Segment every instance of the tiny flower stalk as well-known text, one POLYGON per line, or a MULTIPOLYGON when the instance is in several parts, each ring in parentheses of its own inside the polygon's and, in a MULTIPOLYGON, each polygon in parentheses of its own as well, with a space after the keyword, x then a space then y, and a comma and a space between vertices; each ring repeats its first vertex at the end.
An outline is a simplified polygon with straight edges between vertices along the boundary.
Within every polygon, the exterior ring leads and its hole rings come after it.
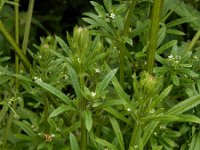
POLYGON ((157 42, 157 36, 159 28, 160 16, 162 8, 163 2, 163 0, 154 0, 153 9, 152 7, 151 22, 151 26, 149 40, 149 44, 147 60, 147 72, 151 74, 153 73, 153 70, 155 58, 155 53, 157 42))

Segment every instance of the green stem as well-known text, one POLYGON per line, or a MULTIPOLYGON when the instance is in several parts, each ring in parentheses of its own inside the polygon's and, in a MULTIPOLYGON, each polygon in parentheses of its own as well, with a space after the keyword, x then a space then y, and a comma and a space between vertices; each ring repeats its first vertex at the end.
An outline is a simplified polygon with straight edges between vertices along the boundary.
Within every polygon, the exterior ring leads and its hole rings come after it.
POLYGON ((154 73, 153 72, 154 63, 155 59, 155 53, 157 40, 157 36, 159 28, 160 17, 161 9, 162 11, 163 0, 154 0, 154 2, 152 10, 151 22, 151 26, 149 40, 149 46, 147 60, 147 72, 150 74, 154 73))
POLYGON ((35 0, 31 0, 29 1, 29 5, 28 9, 26 22, 24 36, 23 40, 22 49, 23 52, 26 56, 26 52, 28 44, 30 29, 31 25, 31 21, 32 17, 34 4, 35 0))
POLYGON ((186 51, 192 51, 193 48, 196 43, 200 37, 200 28, 197 32, 188 46, 185 50, 186 51))
POLYGON ((125 20, 124 29, 123 35, 126 36, 129 30, 131 22, 131 18, 133 13, 133 11, 135 7, 137 0, 132 0, 132 2, 129 9, 128 9, 125 20))
MULTIPOLYGON (((81 137, 80 144, 81 150, 87 150, 87 130, 85 124, 85 119, 83 114, 85 113, 86 107, 86 99, 81 95, 80 99, 79 103, 80 101, 80 111, 81 115, 80 113, 81 121, 81 137)), ((84 75, 83 70, 81 65, 81 74, 79 80, 80 78, 80 87, 83 92, 85 82, 84 79, 84 75)))
MULTIPOLYGON (((16 44, 20 45, 19 44, 19 21, 18 23, 19 17, 18 18, 19 14, 19 4, 18 6, 19 0, 15 0, 15 6, 14 4, 15 10, 15 38, 16 44)), ((11 124, 12 126, 13 117, 14 113, 12 111, 9 116, 6 128, 4 132, 3 139, 3 143, 5 144, 7 140, 8 135, 10 130, 11 124)), ((16 74, 20 73, 19 72, 19 59, 17 55, 15 53, 15 64, 16 74)), ((15 80, 15 87, 16 93, 18 93, 19 85, 19 81, 16 77, 15 80)), ((17 101, 14 101, 12 107, 14 111, 17 105, 17 101)))
POLYGON ((2 21, 0 19, 0 31, 4 37, 5 37, 8 42, 13 48, 14 51, 27 69, 29 72, 32 68, 32 66, 30 62, 27 58, 22 52, 22 51, 19 47, 15 41, 8 32, 5 27, 2 21))
MULTIPOLYGON (((124 40, 119 37, 119 41, 117 41, 116 45, 118 45, 119 50, 120 54, 119 52, 120 68, 119 67, 120 75, 120 83, 123 88, 124 84, 125 76, 125 72, 124 68, 125 64, 126 48, 125 43, 122 41, 124 40)), ((137 0, 132 0, 130 6, 130 7, 127 12, 124 25, 124 30, 122 36, 125 37, 126 37, 130 27, 131 23, 131 19, 133 12, 134 9, 136 4, 137 0)))

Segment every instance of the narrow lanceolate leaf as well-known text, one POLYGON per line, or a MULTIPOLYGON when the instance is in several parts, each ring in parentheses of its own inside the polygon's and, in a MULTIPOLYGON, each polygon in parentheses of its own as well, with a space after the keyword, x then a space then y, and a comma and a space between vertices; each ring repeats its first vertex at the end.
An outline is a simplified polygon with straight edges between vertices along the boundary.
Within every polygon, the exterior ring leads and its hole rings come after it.
POLYGON ((169 86, 165 89, 164 90, 160 95, 159 93, 159 96, 154 100, 153 101, 151 106, 149 106, 153 108, 151 109, 153 109, 161 103, 169 94, 172 88, 172 85, 169 86))
POLYGON ((89 133, 92 128, 93 121, 92 120, 92 115, 91 111, 87 110, 84 112, 85 124, 86 128, 88 131, 89 133))
POLYGON ((78 142, 76 138, 73 133, 70 133, 69 137, 70 139, 70 144, 71 150, 80 150, 78 142))
POLYGON ((173 40, 163 45, 158 49, 157 49, 156 53, 159 54, 163 53, 163 52, 171 47, 172 47, 177 44, 177 40, 173 40))
POLYGON ((114 118, 110 118, 110 121, 114 130, 116 136, 119 144, 120 145, 120 149, 123 150, 125 150, 124 146, 124 142, 122 134, 120 128, 116 119, 114 118))
POLYGON ((20 121, 14 121, 14 124, 18 125, 24 132, 28 134, 28 135, 34 137, 32 136, 36 136, 36 133, 32 130, 31 125, 28 124, 28 123, 20 121))
POLYGON ((194 21, 198 19, 197 17, 183 17, 185 18, 181 18, 170 22, 166 24, 166 27, 170 28, 171 27, 175 26, 188 22, 194 21))
POLYGON ((106 147, 107 148, 111 149, 112 150, 118 150, 118 148, 116 146, 105 140, 104 139, 96 138, 95 141, 100 144, 106 147))
POLYGON ((67 96, 59 90, 53 86, 49 84, 45 83, 42 81, 38 79, 34 81, 36 82, 35 83, 42 87, 44 89, 48 91, 56 96, 62 100, 66 103, 69 104, 70 102, 70 100, 68 96, 67 96))
POLYGON ((99 82, 96 88, 96 91, 94 91, 98 94, 100 94, 104 89, 105 91, 105 89, 108 85, 112 78, 113 78, 117 71, 117 69, 113 69, 115 70, 111 70, 100 83, 99 82))
POLYGON ((192 142, 190 144, 189 150, 196 150, 200 149, 200 139, 199 141, 200 137, 200 132, 196 132, 193 136, 192 138, 192 142))
POLYGON ((115 117, 123 121, 128 124, 130 124, 130 121, 123 115, 116 110, 110 107, 108 108, 104 108, 104 110, 111 114, 115 117))
POLYGON ((194 96, 185 100, 181 102, 169 109, 166 113, 169 114, 175 114, 173 115, 177 114, 180 114, 185 112, 191 109, 200 104, 200 95, 196 95, 198 96, 194 96))
POLYGON ((80 87, 78 79, 78 76, 74 69, 69 65, 67 66, 68 70, 68 71, 72 84, 73 87, 77 96, 80 97, 81 93, 80 87))
POLYGON ((56 39, 61 47, 67 54, 69 57, 69 52, 70 48, 69 47, 65 42, 65 41, 60 38, 61 37, 55 36, 56 39))
POLYGON ((154 131, 158 125, 159 123, 159 121, 152 121, 152 122, 148 124, 145 130, 143 138, 143 144, 145 147, 146 144, 149 140, 154 131))
POLYGON ((115 76, 112 80, 112 82, 118 95, 121 99, 123 102, 124 104, 125 102, 134 113, 135 108, 130 101, 129 97, 122 88, 118 81, 116 77, 115 76))
POLYGON ((71 110, 75 110, 75 108, 71 106, 66 105, 62 105, 56 109, 51 113, 49 117, 51 118, 52 117, 58 116, 59 115, 66 111, 71 110))
POLYGON ((178 120, 181 122, 191 122, 195 123, 200 124, 200 118, 196 116, 188 114, 181 114, 177 116, 181 119, 178 120))

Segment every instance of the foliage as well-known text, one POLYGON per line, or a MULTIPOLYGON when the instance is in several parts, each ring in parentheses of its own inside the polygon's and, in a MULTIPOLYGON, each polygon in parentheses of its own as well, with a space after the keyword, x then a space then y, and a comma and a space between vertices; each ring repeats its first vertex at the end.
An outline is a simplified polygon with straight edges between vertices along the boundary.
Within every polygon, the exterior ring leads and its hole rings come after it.
MULTIPOLYGON (((0 22, 1 41, 6 41, 12 48, 2 45, 0 53, 0 103, 1 107, 0 116, 0 149, 10 150, 35 149, 83 150, 90 149, 134 150, 151 149, 156 150, 187 149, 192 150, 199 149, 199 133, 200 115, 199 111, 200 93, 199 67, 200 62, 199 43, 200 32, 199 21, 199 11, 188 3, 177 0, 154 1, 148 0, 105 0, 101 3, 90 1, 95 11, 84 13, 85 26, 75 26, 72 33, 68 32, 65 39, 59 35, 40 37, 41 45, 33 44, 33 48, 27 48, 29 36, 34 29, 29 31, 32 8, 28 8, 24 33, 19 33, 19 1, 13 1, 1 0, 0 7, 2 18, 0 22), (6 14, 12 22, 9 27, 7 21, 2 17, 6 14), (184 31, 185 26, 196 35, 188 34, 184 31), (11 50, 15 55, 15 63, 12 59, 11 50), (18 40, 23 36, 23 41, 18 40)), ((29 6, 33 6, 34 0, 30 0, 29 6)))

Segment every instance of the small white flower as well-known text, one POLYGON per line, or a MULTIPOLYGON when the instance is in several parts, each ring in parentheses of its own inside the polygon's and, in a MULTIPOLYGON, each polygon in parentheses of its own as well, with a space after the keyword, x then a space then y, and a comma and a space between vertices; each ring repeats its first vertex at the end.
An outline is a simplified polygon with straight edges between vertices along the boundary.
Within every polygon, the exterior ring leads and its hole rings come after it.
POLYGON ((196 60, 198 60, 198 57, 196 56, 192 57, 196 60))
POLYGON ((157 136, 157 132, 154 132, 154 135, 157 136))
POLYGON ((42 79, 37 77, 36 75, 34 78, 35 81, 42 81, 42 79))
POLYGON ((43 135, 41 134, 43 133, 38 133, 39 136, 43 135))
POLYGON ((169 59, 173 59, 173 55, 169 55, 168 57, 169 59))
POLYGON ((163 125, 160 125, 160 129, 165 129, 167 128, 163 125))
POLYGON ((152 109, 152 111, 151 109, 149 113, 153 114, 154 112, 155 114, 155 109, 152 109))
POLYGON ((96 93, 95 92, 91 92, 92 97, 95 97, 96 95, 96 93))
POLYGON ((51 136, 53 139, 55 136, 55 134, 52 133, 51 136))
POLYGON ((131 112, 131 109, 129 108, 126 109, 128 110, 126 111, 131 112))
POLYGON ((111 13, 109 17, 113 19, 115 18, 115 14, 113 13, 111 13))
POLYGON ((41 55, 38 56, 41 60, 42 56, 41 55))
POLYGON ((100 73, 100 69, 96 68, 95 71, 96 73, 100 73))
POLYGON ((81 61, 79 57, 78 60, 79 64, 81 61))
POLYGON ((65 81, 66 80, 68 79, 68 75, 65 74, 64 77, 65 81))
POLYGON ((137 149, 138 147, 138 145, 134 145, 134 148, 137 149))

